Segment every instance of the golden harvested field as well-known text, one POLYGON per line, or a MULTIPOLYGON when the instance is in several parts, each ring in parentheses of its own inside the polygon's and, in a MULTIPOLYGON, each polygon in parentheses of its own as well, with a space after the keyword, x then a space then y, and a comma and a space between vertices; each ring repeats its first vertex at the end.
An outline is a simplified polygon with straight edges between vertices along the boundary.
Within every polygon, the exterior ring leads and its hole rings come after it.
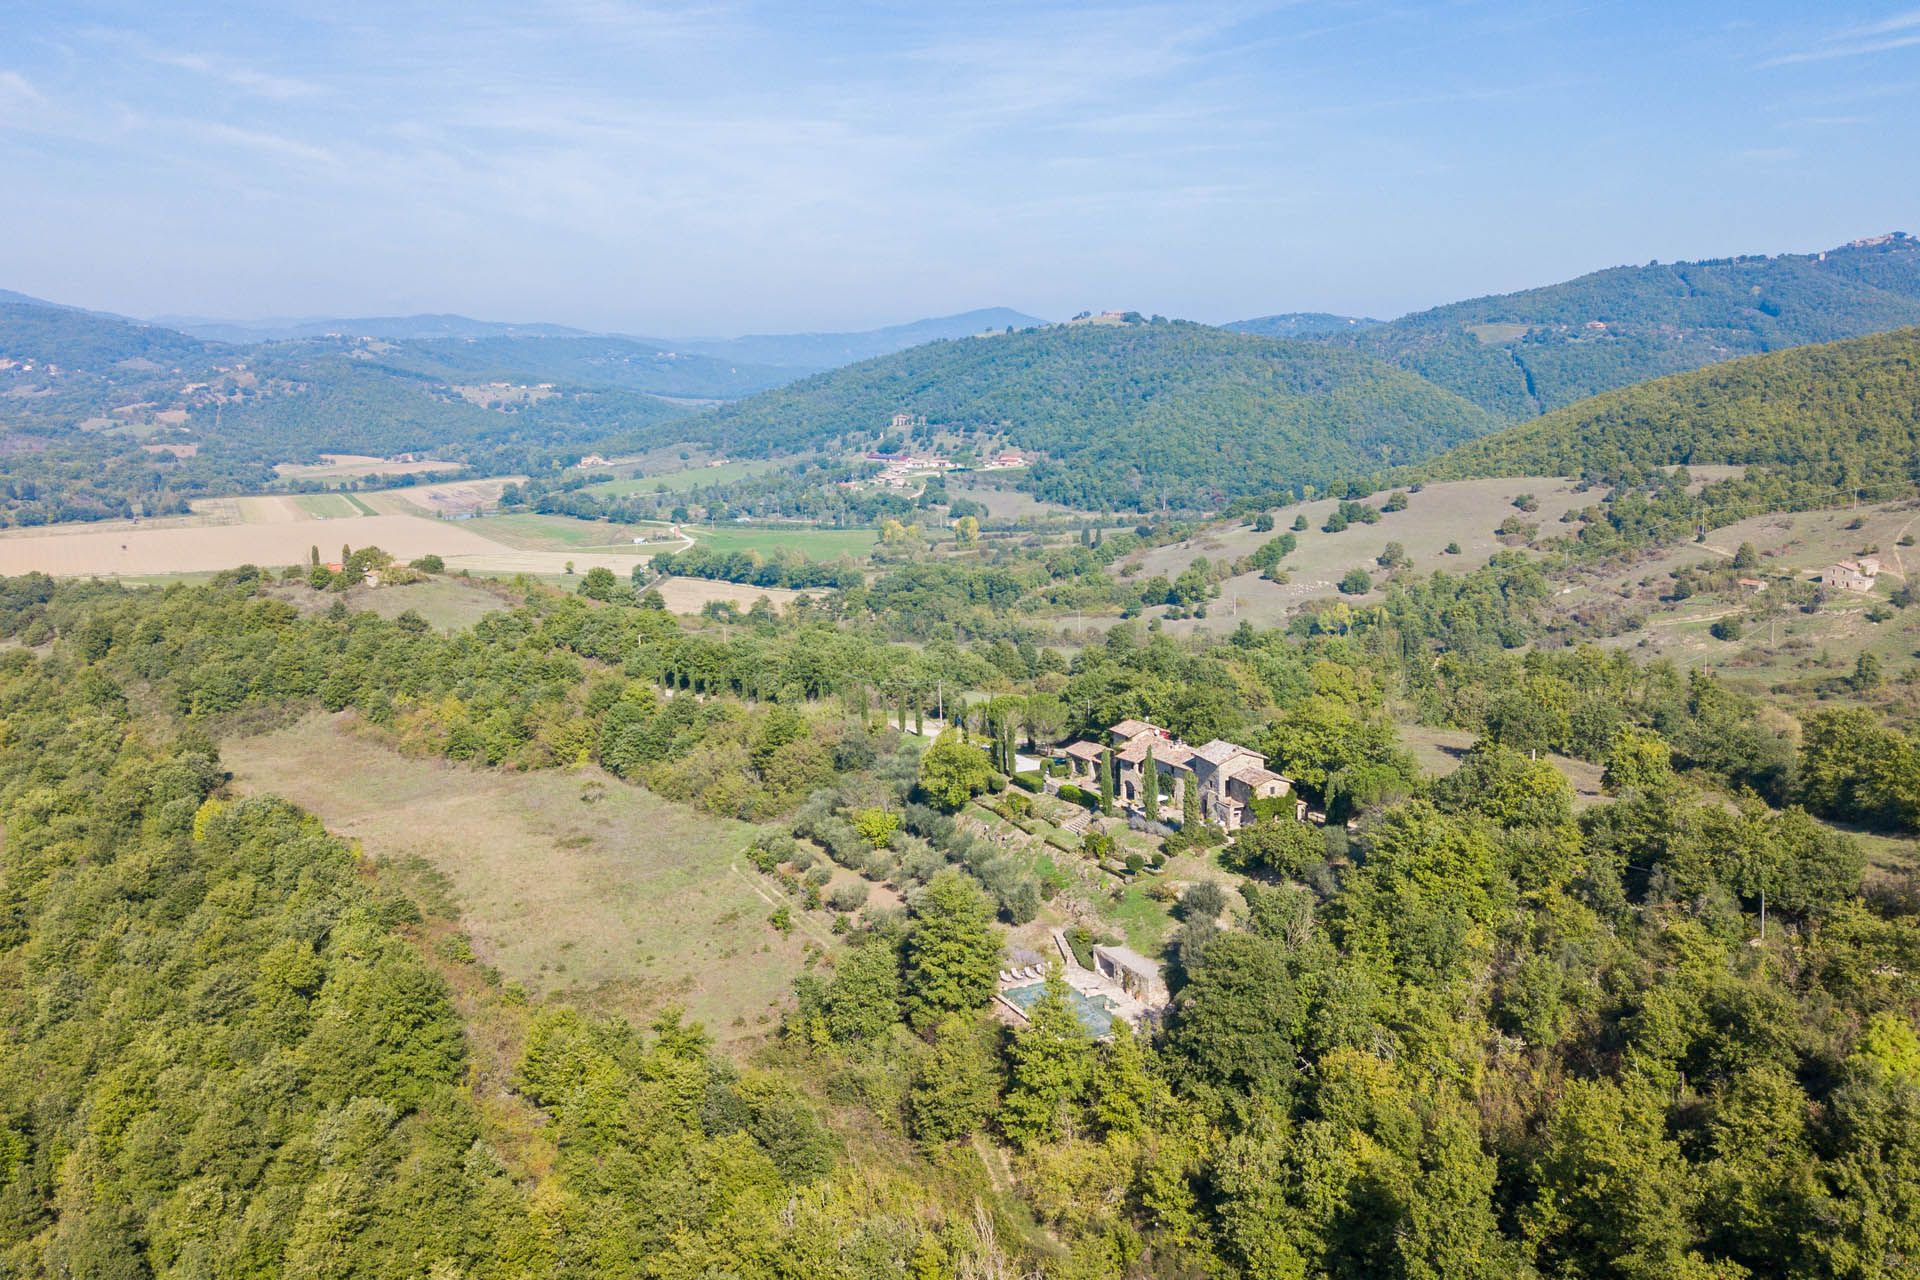
POLYGON ((0 574, 14 575, 36 570, 59 576, 104 576, 221 570, 244 564, 279 566, 305 562, 316 543, 326 559, 336 558, 341 541, 357 546, 375 545, 404 560, 432 553, 444 556, 483 556, 503 549, 454 523, 399 516, 378 516, 322 521, 289 519, 277 512, 272 522, 156 529, 94 531, 85 526, 69 527, 57 535, 31 538, 0 538, 0 574))
POLYGON ((445 877, 479 958, 536 993, 558 995, 640 1020, 672 1002, 681 1004, 726 1043, 767 1034, 801 966, 810 929, 783 936, 766 923, 780 897, 741 857, 757 828, 693 811, 593 769, 515 773, 405 756, 358 732, 348 716, 315 716, 287 728, 223 742, 222 754, 242 792, 278 794, 316 814, 332 831, 361 842, 364 853, 382 864, 422 860, 445 877))
POLYGON ((378 512, 385 514, 424 514, 437 517, 478 512, 496 505, 505 485, 526 479, 517 475, 484 479, 448 482, 356 494, 378 512))
MULTIPOLYGON (((527 576, 569 589, 591 568, 608 568, 624 583, 650 557, 638 548, 570 549, 562 542, 530 547, 489 536, 491 522, 432 518, 415 500, 458 501, 477 488, 491 501, 505 479, 364 494, 256 495, 208 501, 189 516, 153 521, 46 526, 0 533, 0 574, 11 575, 37 570, 58 576, 92 576, 155 581, 169 575, 207 574, 249 563, 272 569, 306 562, 316 546, 324 560, 336 559, 342 545, 379 547, 403 561, 437 553, 452 573, 466 572, 477 578, 527 576), (378 514, 359 514, 363 504, 378 514)), ((801 592, 675 577, 658 584, 670 611, 692 614, 714 601, 731 602, 744 610, 763 596, 782 608, 801 592)))

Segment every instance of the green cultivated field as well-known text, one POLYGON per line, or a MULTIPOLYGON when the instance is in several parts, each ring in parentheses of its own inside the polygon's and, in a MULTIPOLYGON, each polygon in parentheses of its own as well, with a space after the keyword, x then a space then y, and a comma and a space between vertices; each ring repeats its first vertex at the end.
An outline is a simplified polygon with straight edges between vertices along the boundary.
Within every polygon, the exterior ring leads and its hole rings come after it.
POLYGON ((582 520, 556 515, 521 513, 480 517, 464 523, 466 528, 507 545, 525 550, 562 551, 590 549, 634 551, 633 538, 645 532, 641 527, 582 520))
POLYGON ((338 717, 313 717, 283 730, 226 742, 222 751, 243 791, 277 793, 317 814, 333 832, 359 841, 370 858, 399 865, 419 857, 446 878, 478 955, 515 983, 642 1021, 668 1003, 679 1003, 725 1042, 764 1034, 800 967, 807 930, 783 937, 765 923, 780 897, 739 856, 758 828, 698 813, 592 769, 517 774, 401 755, 370 738, 353 734, 338 717))
POLYGON ((376 511, 355 495, 343 493, 295 494, 292 499, 298 507, 308 514, 321 519, 339 519, 375 515, 376 511))
POLYGON ((870 529, 821 529, 803 526, 785 527, 721 526, 681 526, 697 542, 721 551, 751 550, 766 553, 779 549, 789 550, 819 561, 830 561, 844 557, 859 558, 871 552, 877 541, 877 531, 870 529))
POLYGON ((609 480, 587 486, 581 491, 598 497, 622 497, 640 493, 663 492, 683 492, 709 485, 729 483, 774 469, 779 464, 769 459, 725 463, 718 466, 703 466, 665 473, 609 480))

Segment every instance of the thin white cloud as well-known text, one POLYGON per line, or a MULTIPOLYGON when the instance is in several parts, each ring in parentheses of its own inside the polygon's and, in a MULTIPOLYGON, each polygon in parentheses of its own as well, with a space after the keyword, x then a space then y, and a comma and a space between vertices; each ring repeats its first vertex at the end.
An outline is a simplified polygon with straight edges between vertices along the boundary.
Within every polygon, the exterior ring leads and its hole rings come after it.
POLYGON ((1920 9, 1915 9, 1879 21, 1851 28, 1847 34, 1858 36, 1881 35, 1920 28, 1920 9))
POLYGON ((209 141, 313 165, 337 166, 341 158, 326 148, 274 133, 217 122, 182 121, 180 127, 209 141))
POLYGON ((1873 55, 1920 45, 1920 8, 1892 15, 1880 20, 1840 28, 1819 39, 1812 48, 1777 56, 1762 63, 1761 67, 1775 67, 1873 55))
POLYGON ((277 101, 288 101, 321 93, 319 86, 297 78, 266 72, 222 59, 189 52, 150 51, 143 54, 149 61, 217 80, 244 91, 277 101))
POLYGON ((22 74, 10 70, 0 70, 0 109, 19 108, 43 105, 46 100, 22 74))
POLYGON ((147 63, 190 73, 269 100, 286 102, 318 95, 323 91, 317 84, 296 77, 263 70, 226 56, 194 50, 185 50, 160 46, 134 32, 109 27, 91 27, 82 32, 93 39, 121 47, 147 63))

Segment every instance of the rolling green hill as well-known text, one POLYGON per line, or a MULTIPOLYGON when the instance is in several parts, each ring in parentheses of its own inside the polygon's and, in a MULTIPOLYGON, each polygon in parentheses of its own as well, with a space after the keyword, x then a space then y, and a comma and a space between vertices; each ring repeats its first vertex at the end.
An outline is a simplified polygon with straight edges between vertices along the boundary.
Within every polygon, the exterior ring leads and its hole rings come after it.
POLYGON ((1492 428, 1495 420, 1463 399, 1370 357, 1317 344, 1262 339, 1195 324, 1162 322, 1115 325, 1070 325, 930 344, 807 379, 746 400, 686 425, 692 436, 734 454, 761 454, 853 445, 880 435, 896 411, 925 415, 929 431, 959 432, 1043 453, 1022 484, 1040 496, 1087 509, 1211 509, 1236 496, 1269 493, 1420 458, 1492 428))
POLYGON ((21 361, 52 362, 77 372, 105 373, 135 365, 179 365, 205 359, 217 346, 175 331, 114 316, 46 302, 15 293, 0 290, 0 357, 21 361))
POLYGON ((1737 357, 1920 324, 1920 240, 1896 233, 1813 255, 1787 255, 1612 268, 1544 288, 1454 303, 1360 330, 1333 334, 1326 339, 1378 356, 1424 377, 1507 419, 1530 417, 1615 388, 1737 357))
POLYGON ((1604 479, 1639 476, 1652 468, 1699 464, 1741 465, 1765 469, 1794 490, 1795 504, 1823 494, 1836 496, 1858 487, 1882 488, 1920 481, 1920 327, 1749 357, 1607 393, 1456 448, 1421 469, 1432 478, 1457 479, 1500 475, 1581 474, 1604 479))
POLYGON ((795 370, 739 363, 722 357, 665 349, 650 341, 606 336, 556 336, 534 335, 413 340, 386 344, 377 359, 389 367, 454 382, 509 381, 527 383, 551 382, 695 399, 733 399, 791 381, 795 370))
POLYGON ((0 526, 177 513, 190 499, 261 488, 275 481, 275 463, 312 461, 325 451, 383 456, 424 451, 492 473, 552 464, 688 412, 688 408, 619 387, 558 384, 535 395, 467 396, 475 379, 408 368, 393 344, 331 339, 237 347, 208 342, 160 327, 12 295, 0 296, 0 526))
POLYGON ((554 387, 550 395, 525 402, 509 399, 492 409, 466 400, 445 379, 400 368, 377 357, 365 358, 355 343, 315 342, 253 348, 241 367, 253 380, 258 392, 194 406, 189 422, 210 440, 250 451, 268 462, 310 461, 323 452, 360 453, 383 457, 405 452, 431 452, 484 467, 499 450, 578 444, 683 416, 690 411, 654 397, 610 388, 554 387))

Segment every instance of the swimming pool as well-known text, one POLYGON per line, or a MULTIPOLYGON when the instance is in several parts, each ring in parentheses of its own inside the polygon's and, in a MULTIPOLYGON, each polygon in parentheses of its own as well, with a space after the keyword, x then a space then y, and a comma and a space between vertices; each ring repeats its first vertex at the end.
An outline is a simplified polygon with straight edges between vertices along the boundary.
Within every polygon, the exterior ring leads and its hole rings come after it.
MULTIPOLYGON (((1110 1034, 1115 1015, 1113 1002, 1103 996, 1090 997, 1070 987, 1067 993, 1068 1002, 1090 1034, 1097 1038, 1110 1034)), ((1000 994, 1025 1014, 1041 999, 1045 989, 1044 980, 1004 990, 1000 994)))

